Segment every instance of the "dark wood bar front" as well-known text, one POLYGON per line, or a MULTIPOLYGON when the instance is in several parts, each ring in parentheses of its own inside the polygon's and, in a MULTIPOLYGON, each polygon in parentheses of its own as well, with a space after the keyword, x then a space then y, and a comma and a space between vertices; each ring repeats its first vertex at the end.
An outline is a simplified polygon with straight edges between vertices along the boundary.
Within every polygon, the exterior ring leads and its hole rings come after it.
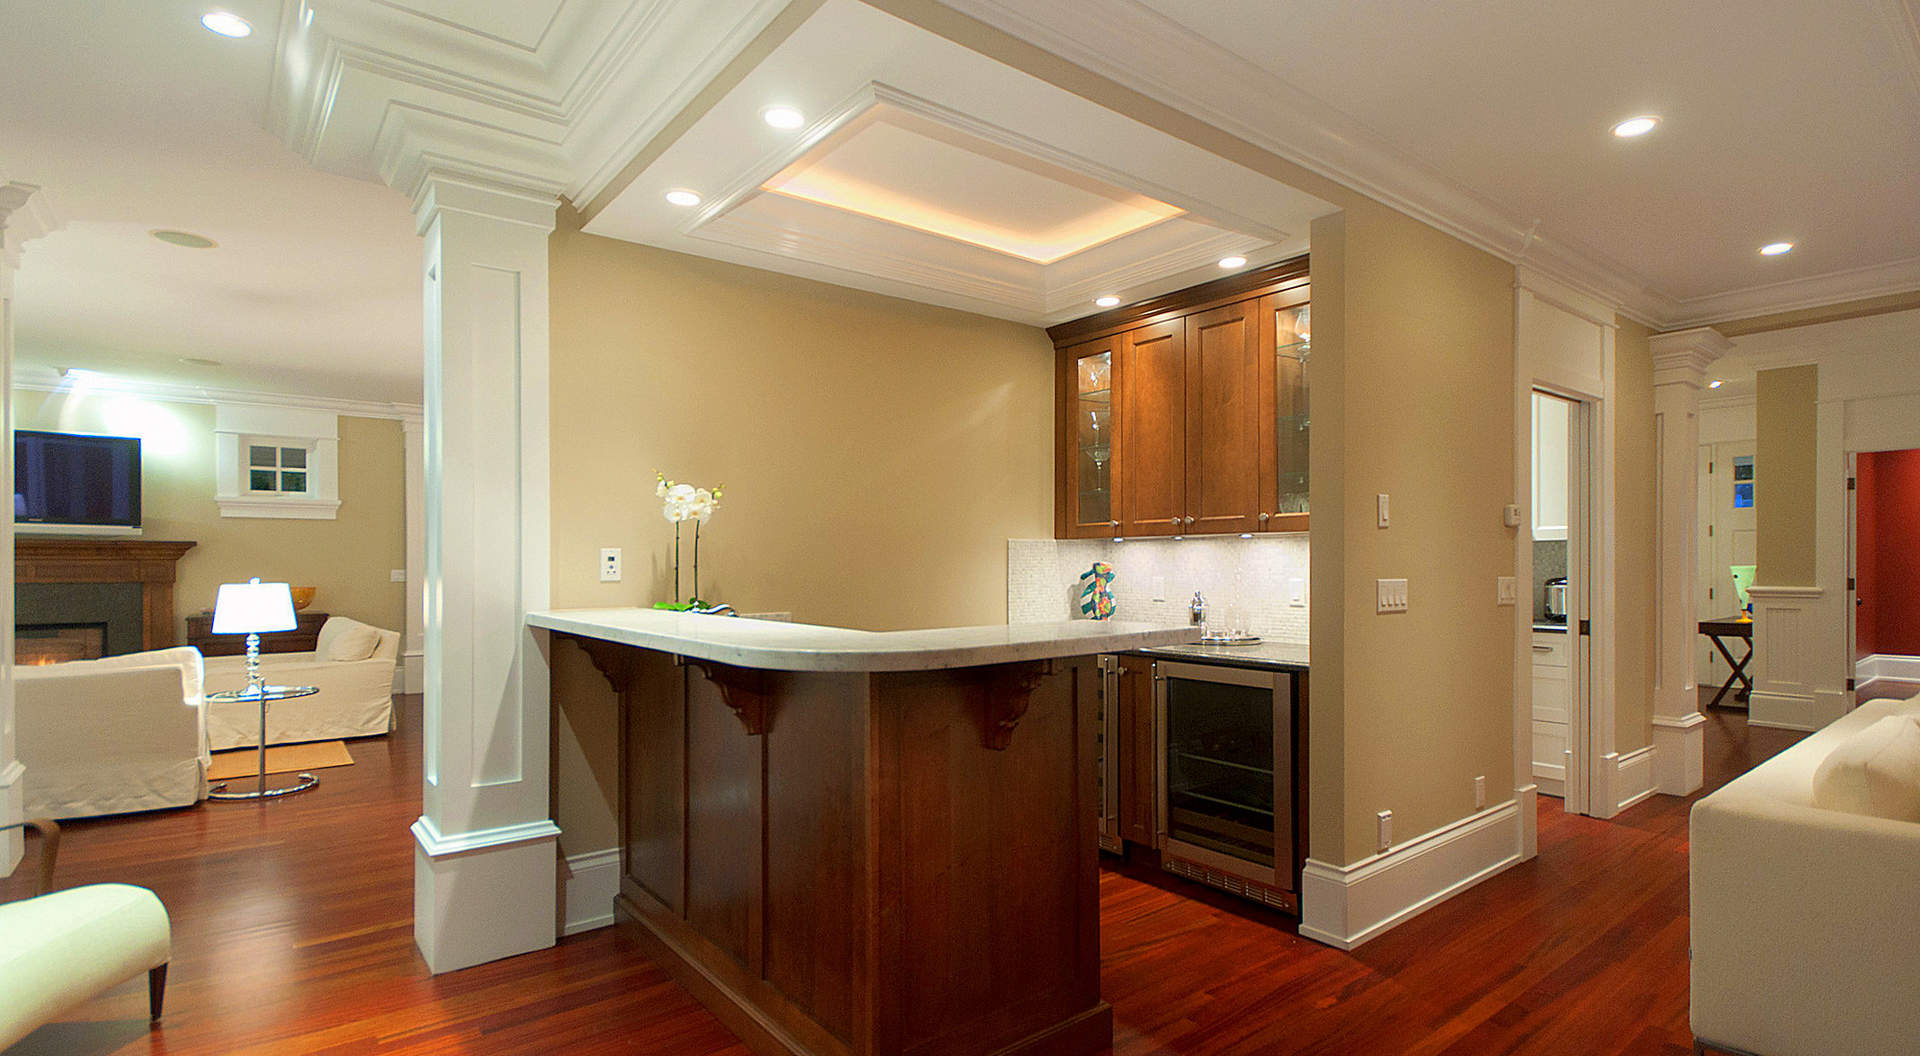
POLYGON ((925 671, 778 671, 733 666, 599 639, 578 638, 619 695, 621 719, 622 926, 635 929, 658 960, 757 1052, 802 1055, 966 1056, 1001 1053, 1070 1056, 1103 1051, 1111 1042, 1111 1012, 1099 994, 1095 744, 1098 674, 1090 655, 925 671))

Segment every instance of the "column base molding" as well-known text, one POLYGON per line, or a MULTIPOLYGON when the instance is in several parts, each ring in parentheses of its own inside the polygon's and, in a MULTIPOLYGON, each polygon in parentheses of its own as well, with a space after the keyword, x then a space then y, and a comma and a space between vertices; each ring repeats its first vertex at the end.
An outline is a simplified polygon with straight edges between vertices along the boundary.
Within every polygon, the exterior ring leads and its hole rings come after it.
POLYGON ((560 933, 563 937, 615 924, 614 901, 619 892, 620 849, 616 847, 569 856, 564 859, 560 882, 563 889, 563 919, 560 933))
POLYGON ((1704 782, 1704 738, 1705 716, 1696 711, 1682 715, 1655 715, 1651 720, 1652 746, 1651 766, 1654 790, 1664 795, 1685 796, 1699 790, 1704 782))
POLYGON ((1518 851, 1520 861, 1528 861, 1538 856, 1538 822, 1537 803, 1539 792, 1538 786, 1531 784, 1514 790, 1514 797, 1519 817, 1518 851))
POLYGON ((556 854, 559 829, 548 820, 458 834, 441 834, 431 820, 423 815, 411 828, 416 840, 414 906, 416 944, 432 972, 437 974, 553 946, 557 936, 552 913, 527 913, 528 905, 557 906, 556 854))
POLYGON ((1750 695, 1748 723, 1753 726, 1810 732, 1819 730, 1847 713, 1853 706, 1851 695, 1844 692, 1816 691, 1812 695, 1756 691, 1750 695))

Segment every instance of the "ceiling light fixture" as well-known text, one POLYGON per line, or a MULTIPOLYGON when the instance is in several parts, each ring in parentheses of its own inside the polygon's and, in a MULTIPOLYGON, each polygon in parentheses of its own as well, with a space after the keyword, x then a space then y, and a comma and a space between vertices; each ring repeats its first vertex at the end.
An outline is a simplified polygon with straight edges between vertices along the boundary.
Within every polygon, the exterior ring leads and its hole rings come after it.
POLYGON ((1095 299, 1094 303, 1099 307, 1104 308, 1110 308, 1119 305, 1120 300, 1117 296, 1109 295, 1105 295, 1095 299))
POLYGON ((786 130, 798 129, 804 125, 805 118, 802 112, 790 106, 771 106, 762 111, 763 120, 770 126, 777 129, 786 130))
POLYGON ((212 32, 225 37, 236 39, 244 38, 252 34, 253 29, 248 21, 233 13, 222 10, 212 10, 203 15, 200 21, 205 28, 212 32))
POLYGON ((1218 266, 1225 270, 1237 269, 1243 267, 1247 264, 1247 258, 1237 255, 1233 255, 1222 258, 1218 261, 1218 266))
POLYGON ((1618 138, 1634 138, 1647 134, 1659 124, 1660 118, 1654 115, 1639 115, 1619 122, 1612 127, 1612 133, 1618 138))
POLYGON ((1725 383, 1720 379, 1714 379, 1709 382, 1708 387, 1711 389, 1716 389, 1720 387, 1725 383))
POLYGON ((170 229, 156 229, 149 232, 150 236, 160 241, 177 247, 191 249, 210 249, 218 245, 215 241, 200 235, 185 231, 170 229))
POLYGON ((1782 241, 1768 244, 1761 247, 1759 251, 1762 256, 1779 256, 1787 253, 1794 248, 1794 243, 1782 241))
POLYGON ((692 191, 684 189, 675 189, 666 192, 665 197, 666 201, 673 205, 681 207, 691 207, 699 205, 702 200, 700 195, 692 191))

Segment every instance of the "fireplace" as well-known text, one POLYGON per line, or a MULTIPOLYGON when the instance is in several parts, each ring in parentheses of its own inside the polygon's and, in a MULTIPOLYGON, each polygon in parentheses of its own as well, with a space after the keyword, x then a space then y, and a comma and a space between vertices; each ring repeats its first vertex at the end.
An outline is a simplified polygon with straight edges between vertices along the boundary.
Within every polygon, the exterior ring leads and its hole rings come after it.
POLYGON ((104 621, 83 623, 21 624, 17 626, 15 663, 22 665, 36 666, 80 660, 100 659, 106 655, 108 624, 104 621))

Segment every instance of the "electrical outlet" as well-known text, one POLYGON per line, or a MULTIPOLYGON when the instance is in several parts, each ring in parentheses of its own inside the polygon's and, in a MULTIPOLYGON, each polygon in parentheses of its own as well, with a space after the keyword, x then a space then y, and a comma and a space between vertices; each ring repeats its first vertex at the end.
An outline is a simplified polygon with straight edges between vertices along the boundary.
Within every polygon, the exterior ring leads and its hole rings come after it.
POLYGON ((599 566, 599 578, 601 582, 619 582, 622 578, 622 548, 601 548, 599 566))
POLYGON ((1392 840, 1392 810, 1383 810, 1377 813, 1378 826, 1377 835, 1377 847, 1380 852, 1385 852, 1390 848, 1392 840))
POLYGON ((1289 580, 1289 603, 1291 607, 1300 608, 1306 607, 1307 603, 1305 579, 1296 577, 1289 580))
POLYGON ((1496 601, 1499 606, 1511 606, 1517 604, 1517 581, 1515 576, 1499 576, 1496 581, 1496 601))
POLYGON ((1487 799, 1486 786, 1486 778, 1478 775, 1474 780, 1475 809, 1485 808, 1487 799))
POLYGON ((1377 612, 1382 614, 1391 613, 1403 613, 1408 611, 1409 601, 1408 581, 1404 579, 1379 579, 1377 583, 1377 612))
POLYGON ((407 579, 406 570, 403 568, 390 570, 390 582, 397 583, 404 583, 407 579))
POLYGON ((1389 527, 1389 494, 1380 492, 1377 496, 1377 524, 1378 528, 1384 529, 1389 527))

